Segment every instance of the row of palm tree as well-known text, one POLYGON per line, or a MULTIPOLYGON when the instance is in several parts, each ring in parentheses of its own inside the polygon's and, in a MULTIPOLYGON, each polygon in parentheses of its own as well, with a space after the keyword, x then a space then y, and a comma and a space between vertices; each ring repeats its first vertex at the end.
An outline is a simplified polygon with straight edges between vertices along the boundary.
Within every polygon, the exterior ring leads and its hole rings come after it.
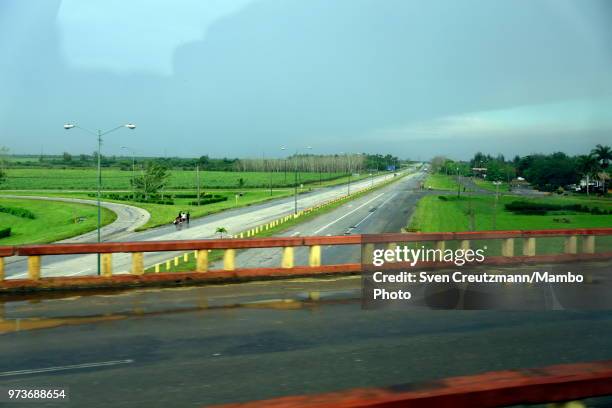
POLYGON ((589 192, 589 179, 593 178, 597 178, 602 181, 604 194, 608 191, 606 186, 607 181, 610 177, 608 170, 610 163, 612 160, 612 149, 608 146, 598 144, 589 154, 585 155, 579 156, 578 161, 578 168, 583 177, 585 177, 587 181, 587 195, 589 192))

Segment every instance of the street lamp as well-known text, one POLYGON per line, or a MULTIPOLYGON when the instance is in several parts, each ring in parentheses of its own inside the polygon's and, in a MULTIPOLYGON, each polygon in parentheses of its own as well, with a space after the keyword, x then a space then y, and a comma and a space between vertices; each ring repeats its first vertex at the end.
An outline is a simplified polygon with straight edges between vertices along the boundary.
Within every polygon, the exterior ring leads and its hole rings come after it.
MULTIPOLYGON (((299 151, 300 150, 296 149, 295 156, 296 156, 296 160, 294 168, 294 214, 298 214, 298 202, 297 198, 298 192, 298 176, 297 157, 298 153, 299 155, 299 151)), ((286 146, 282 146, 279 148, 283 151, 286 150, 286 146)), ((310 150, 312 147, 307 145, 306 149, 310 150)), ((286 171, 286 166, 287 158, 285 158, 285 173, 286 171)))
POLYGON ((124 149, 132 153, 132 199, 134 202, 135 198, 135 188, 136 190, 135 183, 135 150, 126 146, 121 146, 121 149, 124 149))
MULTIPOLYGON (((123 128, 127 128, 132 130, 136 128, 135 124, 130 123, 123 125, 104 131, 98 129, 96 132, 82 127, 72 123, 67 123, 63 125, 65 130, 69 130, 74 128, 78 128, 97 137, 98 144, 97 159, 97 236, 97 241, 101 243, 101 152, 102 136, 123 128)), ((100 275, 100 252, 97 255, 97 274, 100 275)))

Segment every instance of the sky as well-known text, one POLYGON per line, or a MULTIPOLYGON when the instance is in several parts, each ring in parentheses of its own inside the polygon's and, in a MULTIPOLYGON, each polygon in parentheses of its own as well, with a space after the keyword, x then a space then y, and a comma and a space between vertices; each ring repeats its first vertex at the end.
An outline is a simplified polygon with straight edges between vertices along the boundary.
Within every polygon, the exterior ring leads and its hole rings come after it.
POLYGON ((126 145, 142 156, 278 157, 311 146, 313 153, 361 152, 393 154, 403 158, 424 160, 439 154, 466 160, 477 151, 508 156, 561 151, 573 154, 587 153, 596 144, 612 144, 612 2, 605 0, 291 0, 63 0, 0 0, 0 143, 14 153, 92 153, 96 148, 95 137, 77 128, 67 131, 62 128, 67 121, 92 130, 106 130, 128 122, 138 125, 135 130, 121 129, 104 137, 103 154, 122 154, 126 145))

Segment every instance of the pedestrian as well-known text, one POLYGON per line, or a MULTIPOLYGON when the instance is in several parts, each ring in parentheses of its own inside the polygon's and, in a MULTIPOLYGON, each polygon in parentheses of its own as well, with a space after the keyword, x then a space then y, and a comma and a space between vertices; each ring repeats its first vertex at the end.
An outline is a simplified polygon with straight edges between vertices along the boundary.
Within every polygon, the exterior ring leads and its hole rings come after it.
POLYGON ((190 221, 190 213, 189 210, 186 214, 186 221, 188 225, 190 221))

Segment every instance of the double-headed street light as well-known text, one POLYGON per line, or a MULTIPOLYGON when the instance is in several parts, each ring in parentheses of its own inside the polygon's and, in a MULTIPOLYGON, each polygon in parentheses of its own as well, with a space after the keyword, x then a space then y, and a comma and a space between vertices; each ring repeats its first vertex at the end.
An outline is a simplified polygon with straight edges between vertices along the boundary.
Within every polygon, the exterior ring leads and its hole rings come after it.
MULTIPOLYGON (((64 123, 64 129, 69 130, 74 128, 78 128, 86 132, 97 136, 98 145, 97 158, 97 235, 97 241, 101 243, 101 152, 102 136, 120 129, 123 128, 127 128, 132 130, 136 128, 135 124, 130 123, 123 125, 104 131, 101 130, 93 131, 72 123, 64 123)), ((97 273, 99 276, 101 267, 100 262, 100 255, 98 252, 97 259, 97 273)))

